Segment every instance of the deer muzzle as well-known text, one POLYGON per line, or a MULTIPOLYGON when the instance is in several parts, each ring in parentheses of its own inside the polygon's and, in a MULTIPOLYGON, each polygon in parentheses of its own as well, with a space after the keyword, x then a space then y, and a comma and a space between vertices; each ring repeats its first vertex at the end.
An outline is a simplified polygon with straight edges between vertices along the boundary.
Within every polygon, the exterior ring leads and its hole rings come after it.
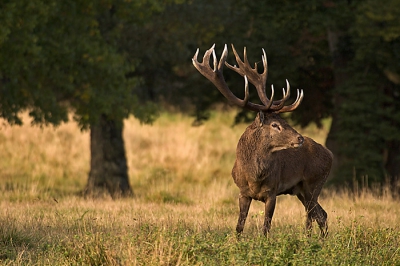
POLYGON ((304 137, 300 135, 297 137, 297 142, 292 142, 291 145, 294 149, 295 148, 301 147, 304 142, 304 137))

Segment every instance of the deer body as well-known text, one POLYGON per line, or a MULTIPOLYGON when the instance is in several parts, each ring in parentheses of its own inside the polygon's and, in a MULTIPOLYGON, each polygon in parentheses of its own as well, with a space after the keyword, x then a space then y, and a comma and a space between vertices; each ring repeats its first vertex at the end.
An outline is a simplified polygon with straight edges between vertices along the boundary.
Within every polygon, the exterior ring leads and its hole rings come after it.
POLYGON ((237 105, 253 111, 259 112, 254 122, 245 130, 238 143, 236 153, 236 159, 232 172, 232 177, 239 190, 239 207, 240 211, 236 230, 238 234, 242 233, 252 199, 257 200, 265 203, 265 215, 263 229, 264 234, 269 233, 277 196, 283 194, 295 195, 302 203, 307 213, 306 224, 307 232, 312 229, 312 221, 316 220, 324 237, 327 233, 327 214, 317 201, 322 188, 329 174, 333 158, 332 153, 326 148, 307 137, 303 137, 284 120, 280 117, 279 113, 293 111, 300 103, 303 97, 303 92, 298 91, 296 101, 287 107, 283 104, 289 97, 291 90, 287 81, 287 91, 283 90, 283 100, 273 101, 274 90, 272 86, 271 100, 266 96, 265 87, 267 72, 267 65, 265 51, 262 58, 264 71, 261 75, 257 71, 257 65, 252 69, 247 60, 246 49, 244 53, 244 61, 242 61, 232 45, 233 50, 239 67, 232 66, 225 62, 227 55, 226 45, 219 63, 217 61, 213 47, 206 52, 202 64, 197 61, 197 51, 193 59, 193 63, 200 73, 212 82, 228 100, 237 105), (245 80, 245 97, 242 101, 232 94, 224 80, 222 70, 224 65, 243 76, 245 80), (262 105, 249 102, 248 79, 256 88, 262 105), (209 62, 212 53, 214 60, 214 69, 210 69, 209 62))
MULTIPOLYGON (((268 232, 270 226, 275 205, 276 196, 283 194, 294 195, 298 197, 305 207, 307 212, 307 230, 311 230, 311 224, 312 220, 317 220, 323 235, 327 234, 326 214, 322 207, 317 203, 317 199, 330 171, 333 157, 332 153, 326 148, 307 137, 303 137, 302 143, 299 147, 295 147, 289 144, 286 148, 284 147, 275 148, 270 135, 267 131, 270 126, 266 121, 261 127, 258 116, 253 124, 248 127, 240 139, 236 151, 236 160, 232 172, 233 180, 240 190, 239 197, 240 216, 238 221, 237 232, 241 234, 246 219, 250 204, 252 199, 267 203, 265 211, 266 216, 266 221, 264 225, 264 233, 268 232)), ((298 138, 298 134, 296 131, 293 138, 298 138)))

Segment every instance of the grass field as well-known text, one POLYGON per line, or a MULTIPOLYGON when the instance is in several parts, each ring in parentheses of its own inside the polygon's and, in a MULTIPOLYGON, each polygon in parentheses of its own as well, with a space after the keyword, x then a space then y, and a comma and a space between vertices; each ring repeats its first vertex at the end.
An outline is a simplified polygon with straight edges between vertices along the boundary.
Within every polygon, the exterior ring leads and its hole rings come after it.
MULTIPOLYGON (((238 216, 237 197, 238 191, 229 175, 234 161, 236 144, 246 125, 232 126, 233 112, 220 112, 212 115, 211 120, 198 127, 191 127, 191 118, 177 114, 163 114, 153 126, 142 125, 133 118, 126 121, 124 134, 128 159, 130 180, 135 194, 133 198, 114 201, 107 197, 87 200, 81 198, 79 193, 84 187, 89 169, 89 136, 87 132, 80 132, 75 124, 69 123, 56 128, 31 128, 28 121, 22 128, 0 125, 0 265, 400 265, 400 202, 395 200, 387 193, 379 194, 362 189, 358 195, 325 189, 320 198, 320 203, 328 213, 329 225, 329 237, 320 240, 316 227, 311 237, 306 237, 304 233, 305 214, 302 206, 295 197, 279 196, 271 230, 268 238, 262 237, 263 203, 253 202, 242 238, 237 239, 234 230, 238 216)), ((327 128, 320 130, 310 127, 300 132, 324 143, 327 128)))

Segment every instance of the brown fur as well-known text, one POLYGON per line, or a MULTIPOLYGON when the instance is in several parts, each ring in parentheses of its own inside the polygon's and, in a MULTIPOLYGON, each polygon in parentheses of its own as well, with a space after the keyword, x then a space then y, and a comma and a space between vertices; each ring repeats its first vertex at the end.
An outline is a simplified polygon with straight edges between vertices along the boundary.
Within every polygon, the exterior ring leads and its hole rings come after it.
POLYGON ((238 234, 242 232, 252 199, 258 200, 265 203, 265 217, 263 229, 264 235, 269 231, 276 201, 276 196, 283 194, 296 195, 305 207, 307 213, 306 230, 310 230, 312 226, 312 221, 316 220, 324 237, 327 233, 327 215, 317 201, 321 190, 329 174, 333 158, 332 153, 326 148, 307 137, 303 137, 276 113, 264 113, 264 120, 260 121, 260 114, 246 130, 241 137, 237 146, 236 159, 232 172, 232 176, 236 185, 240 188, 239 201, 240 212, 236 230, 238 234))

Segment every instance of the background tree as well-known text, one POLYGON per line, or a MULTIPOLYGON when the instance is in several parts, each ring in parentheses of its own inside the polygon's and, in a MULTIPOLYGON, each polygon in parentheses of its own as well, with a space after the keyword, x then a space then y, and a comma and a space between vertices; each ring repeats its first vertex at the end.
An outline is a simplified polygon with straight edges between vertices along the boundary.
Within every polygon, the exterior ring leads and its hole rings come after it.
POLYGON ((341 85, 336 88, 341 103, 337 106, 338 126, 339 130, 334 135, 340 143, 338 153, 342 160, 338 166, 337 180, 344 180, 365 178, 377 182, 383 182, 388 178, 393 189, 399 191, 398 177, 400 176, 400 170, 398 166, 400 161, 399 152, 400 135, 398 133, 400 127, 399 106, 399 79, 400 69, 399 65, 400 37, 399 25, 400 21, 399 13, 400 3, 396 1, 389 1, 384 5, 380 5, 374 1, 363 1, 362 3, 356 2, 348 2, 341 6, 333 6, 332 9, 341 9, 332 12, 339 32, 337 53, 346 59, 345 67, 340 70, 346 73, 347 77, 341 85), (351 19, 351 26, 340 25, 341 18, 338 12, 346 12, 351 19))
MULTIPOLYGON (((27 110, 32 118, 32 124, 43 125, 57 125, 68 120, 68 113, 72 111, 75 119, 83 129, 90 129, 91 145, 91 166, 85 194, 92 195, 105 190, 114 197, 124 196, 133 194, 128 179, 124 143, 122 136, 123 119, 132 113, 143 122, 150 122, 155 118, 156 110, 153 105, 145 104, 146 98, 155 100, 155 88, 172 91, 173 87, 182 87, 178 82, 180 73, 190 62, 186 57, 203 37, 211 39, 222 27, 214 27, 217 9, 213 8, 217 1, 207 1, 201 4, 186 3, 182 1, 120 1, 116 0, 100 1, 39 1, 21 1, 3 1, 0 5, 0 81, 1 98, 0 115, 12 124, 21 124, 20 112, 27 110), (205 23, 203 16, 204 12, 210 12, 211 18, 205 23), (186 52, 182 53, 182 47, 186 47, 186 52)), ((176 98, 167 93, 163 93, 164 97, 176 98)))
MULTIPOLYGON (((204 101, 204 91, 191 88, 194 83, 189 83, 186 77, 187 69, 191 68, 191 58, 194 48, 203 42, 214 39, 224 28, 225 18, 218 15, 224 10, 229 7, 230 1, 221 2, 213 0, 199 2, 183 1, 145 1, 133 4, 128 1, 113 1, 110 10, 100 16, 99 23, 102 36, 109 42, 114 43, 124 56, 127 62, 131 62, 136 66, 124 74, 126 78, 141 81, 133 87, 135 95, 139 97, 140 101, 149 100, 156 102, 166 103, 170 106, 177 105, 186 111, 190 109, 184 104, 188 102, 176 95, 187 95, 191 100, 191 104, 196 103, 204 104, 212 101, 204 101)), ((90 171, 88 187, 92 184, 99 188, 98 180, 107 183, 110 179, 110 174, 104 175, 104 169, 92 166, 91 169, 101 170, 97 172, 90 171)), ((126 174, 126 159, 122 156, 117 160, 112 162, 109 168, 126 174), (122 167, 115 167, 116 163, 122 167)), ((109 123, 106 119, 101 129, 96 131, 113 136, 113 131, 107 130, 109 123)), ((124 145, 112 141, 105 144, 113 148, 114 152, 123 155, 122 151, 117 151, 115 147, 124 145)), ((104 146, 92 147, 92 164, 94 156, 100 156, 98 150, 104 150, 104 146)), ((196 117, 202 118, 202 111, 205 109, 195 108, 201 112, 195 112, 196 117)), ((102 157, 106 157, 113 153, 107 150, 102 157)), ((92 125, 91 135, 92 139, 96 135, 92 125)), ((104 165, 104 161, 100 158, 98 165, 104 165)), ((151 110, 145 114, 152 114, 151 110)), ((110 122, 115 123, 115 118, 110 122)))
POLYGON ((133 113, 143 121, 152 121, 154 112, 140 104, 131 89, 138 83, 137 78, 127 78, 126 73, 134 70, 134 63, 127 60, 117 46, 115 41, 111 41, 105 37, 118 34, 118 27, 111 28, 104 34, 106 25, 100 24, 98 17, 112 11, 111 1, 2 1, 0 11, 1 25, 0 38, 1 116, 11 123, 21 124, 20 111, 28 110, 34 124, 45 125, 50 124, 57 125, 68 120, 68 112, 73 110, 74 118, 83 129, 91 127, 91 168, 86 193, 92 194, 96 187, 108 189, 112 196, 129 195, 131 191, 128 180, 125 153, 122 135, 122 119, 133 113))

